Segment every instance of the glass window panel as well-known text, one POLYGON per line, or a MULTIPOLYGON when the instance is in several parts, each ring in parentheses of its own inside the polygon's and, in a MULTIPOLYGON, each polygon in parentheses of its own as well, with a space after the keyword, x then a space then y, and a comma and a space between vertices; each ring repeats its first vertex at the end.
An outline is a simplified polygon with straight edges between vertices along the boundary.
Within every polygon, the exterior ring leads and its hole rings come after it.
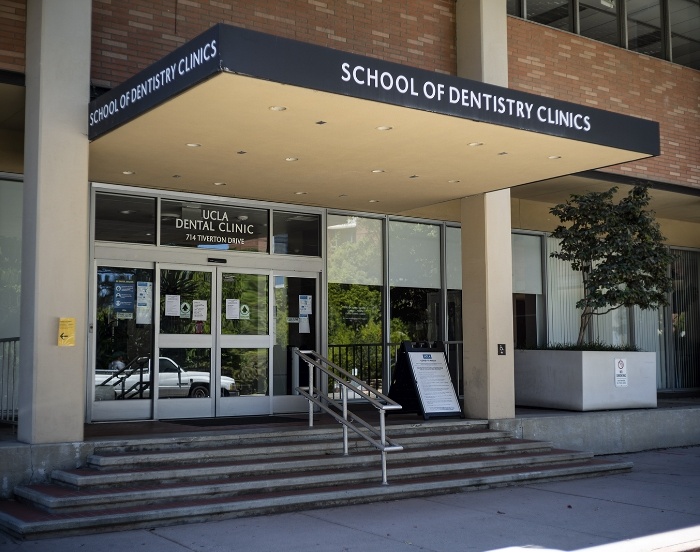
POLYGON ((222 383, 222 389, 231 380, 235 381, 236 388, 232 395, 245 396, 264 396, 269 394, 268 376, 269 358, 269 349, 222 349, 221 353, 222 363, 221 370, 222 378, 230 378, 222 383))
POLYGON ((225 335, 265 335, 269 334, 268 321, 269 317, 268 298, 268 276, 255 274, 222 273, 221 308, 221 333, 225 335))
POLYGON ((160 284, 160 334, 211 334, 211 290, 212 274, 208 272, 164 269, 161 273, 160 284))
POLYGON ((276 211, 273 215, 273 253, 278 254, 313 256, 320 257, 320 231, 321 219, 320 215, 303 213, 281 212, 276 211))
POLYGON ((628 22, 628 49, 653 57, 663 58, 663 45, 661 31, 661 23, 660 0, 627 0, 628 22))
POLYGON ((700 4, 695 0, 670 0, 670 8, 672 59, 674 63, 700 70, 700 4))
POLYGON ((583 289, 582 279, 580 273, 573 271, 569 262, 554 258, 549 255, 559 248, 558 241, 554 238, 547 238, 545 242, 546 250, 545 255, 547 266, 547 336, 549 345, 561 343, 567 344, 576 343, 578 336, 580 321, 580 312, 574 304, 582 297, 583 289))
POLYGON ((156 202, 154 198, 150 198, 103 193, 98 192, 95 196, 95 240, 128 243, 148 244, 152 245, 156 243, 156 202))
POLYGON ((580 35, 616 46, 620 46, 617 11, 616 5, 618 0, 579 0, 579 15, 580 35))
POLYGON ((334 362, 351 371, 359 378, 378 388, 382 378, 383 354, 383 294, 382 277, 383 255, 382 220, 342 215, 328 215, 327 220, 328 296, 328 355, 334 362))
POLYGON ((202 248, 206 249, 268 252, 269 210, 207 204, 189 201, 161 200, 161 234, 160 241, 161 245, 202 248))
POLYGON ((0 180, 0 313, 0 338, 16 338, 20 336, 20 300, 21 264, 22 208, 22 197, 23 191, 21 182, 0 180))
POLYGON ((340 215, 327 215, 327 239, 328 281, 336 283, 375 285, 381 285, 383 278, 383 254, 382 221, 377 219, 340 215))
POLYGON ((674 251, 676 258, 672 265, 673 287, 670 309, 669 336, 667 340, 669 346, 670 360, 666 376, 667 388, 674 389, 700 388, 700 251, 674 251))
MULTIPOLYGON (((159 399, 186 398, 201 399, 210 397, 211 367, 211 348, 168 348, 160 349, 159 368, 159 399)), ((220 390, 222 394, 229 393, 228 388, 220 390)))
POLYGON ((435 225, 389 221, 389 277, 391 286, 440 289, 440 227, 435 225))
POLYGON ((450 227, 446 227, 446 281, 448 290, 462 290, 462 271, 461 248, 461 228, 450 227))
POLYGON ((507 0, 507 14, 517 17, 522 17, 522 0, 507 0))
POLYGON ((152 310, 153 270, 143 269, 99 266, 97 270, 95 369, 96 400, 129 399, 144 399, 150 397, 150 377, 148 364, 152 354, 153 338, 153 315, 152 310))
POLYGON ((389 226, 389 277, 391 286, 390 293, 390 338, 392 343, 399 343, 404 340, 419 341, 431 341, 442 339, 440 319, 441 288, 440 277, 440 227, 435 225, 390 221, 389 226))
POLYGON ((513 293, 542 294, 542 263, 541 236, 518 234, 512 234, 512 253, 513 293))
POLYGON ((527 19, 545 25, 550 26, 567 31, 571 30, 569 8, 570 0, 527 0, 527 19))

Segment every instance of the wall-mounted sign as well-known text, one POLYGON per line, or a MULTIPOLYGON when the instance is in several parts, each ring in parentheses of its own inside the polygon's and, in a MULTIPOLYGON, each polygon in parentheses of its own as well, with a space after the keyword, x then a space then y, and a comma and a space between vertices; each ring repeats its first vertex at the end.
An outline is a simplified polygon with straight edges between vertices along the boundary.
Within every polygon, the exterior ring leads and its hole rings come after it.
POLYGON ((75 346, 76 322, 76 318, 59 318, 58 333, 58 346, 62 347, 71 346, 69 347, 75 346))
POLYGON ((189 201, 162 200, 160 224, 161 232, 161 245, 192 247, 207 249, 267 252, 268 242, 269 210, 195 203, 189 201))
POLYGON ((628 387, 627 359, 618 358, 620 359, 615 359, 615 387, 628 387))

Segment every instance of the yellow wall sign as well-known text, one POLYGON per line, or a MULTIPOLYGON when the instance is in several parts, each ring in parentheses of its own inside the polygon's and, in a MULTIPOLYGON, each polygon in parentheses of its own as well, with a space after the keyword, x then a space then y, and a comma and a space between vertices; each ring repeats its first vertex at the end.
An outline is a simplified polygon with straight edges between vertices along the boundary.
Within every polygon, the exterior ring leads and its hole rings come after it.
POLYGON ((75 346, 75 338, 76 318, 59 318, 58 339, 58 346, 75 346))

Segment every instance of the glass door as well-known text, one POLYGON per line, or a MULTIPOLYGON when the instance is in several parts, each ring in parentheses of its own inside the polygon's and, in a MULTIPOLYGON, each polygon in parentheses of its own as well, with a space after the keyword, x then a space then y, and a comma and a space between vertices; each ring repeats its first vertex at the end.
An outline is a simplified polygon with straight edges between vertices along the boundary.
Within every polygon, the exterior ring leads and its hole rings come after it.
POLYGON ((270 367, 271 363, 270 306, 270 271, 250 272, 236 272, 226 269, 217 269, 217 345, 216 349, 217 367, 217 377, 220 382, 221 392, 216 398, 216 415, 223 416, 271 414, 270 367))
POLYGON ((96 261, 92 292, 90 335, 91 358, 93 362, 92 385, 88 385, 88 420, 95 421, 151 419, 152 415, 152 393, 150 376, 147 368, 154 346, 154 322, 153 303, 154 271, 152 263, 116 263, 112 261, 96 261))
POLYGON ((214 416, 215 410, 211 382, 216 381, 215 366, 215 351, 218 319, 212 311, 216 282, 214 269, 209 267, 176 265, 160 265, 158 285, 159 311, 156 347, 158 351, 158 363, 147 367, 159 383, 154 393, 157 398, 154 415, 156 419, 201 417, 214 416))
POLYGON ((300 367, 297 356, 293 355, 293 348, 319 351, 320 309, 318 278, 317 274, 306 274, 275 272, 274 277, 274 321, 273 378, 274 411, 278 413, 287 412, 301 412, 308 408, 304 398, 300 396, 296 390, 297 386, 308 386, 308 367, 303 363, 300 367))

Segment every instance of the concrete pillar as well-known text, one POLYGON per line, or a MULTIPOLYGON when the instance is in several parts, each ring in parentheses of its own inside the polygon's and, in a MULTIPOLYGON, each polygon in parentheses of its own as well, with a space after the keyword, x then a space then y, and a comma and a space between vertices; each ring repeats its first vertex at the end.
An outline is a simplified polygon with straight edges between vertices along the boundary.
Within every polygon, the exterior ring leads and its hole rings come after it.
POLYGON ((27 0, 26 101, 24 162, 25 171, 23 217, 21 316, 21 342, 19 392, 18 439, 33 444, 82 440, 85 415, 86 329, 89 259, 89 209, 87 117, 88 112, 91 39, 91 0, 27 0), (76 322, 74 346, 58 346, 59 318, 73 318, 76 322))
POLYGON ((457 0, 456 9, 456 21, 457 75, 464 78, 505 87, 508 86, 507 14, 506 0, 457 0))
POLYGON ((465 413, 468 418, 485 419, 514 418, 514 399, 513 321, 512 306, 512 266, 510 208, 510 191, 506 189, 462 199, 462 271, 463 287, 462 291, 464 344, 464 393, 465 413))

